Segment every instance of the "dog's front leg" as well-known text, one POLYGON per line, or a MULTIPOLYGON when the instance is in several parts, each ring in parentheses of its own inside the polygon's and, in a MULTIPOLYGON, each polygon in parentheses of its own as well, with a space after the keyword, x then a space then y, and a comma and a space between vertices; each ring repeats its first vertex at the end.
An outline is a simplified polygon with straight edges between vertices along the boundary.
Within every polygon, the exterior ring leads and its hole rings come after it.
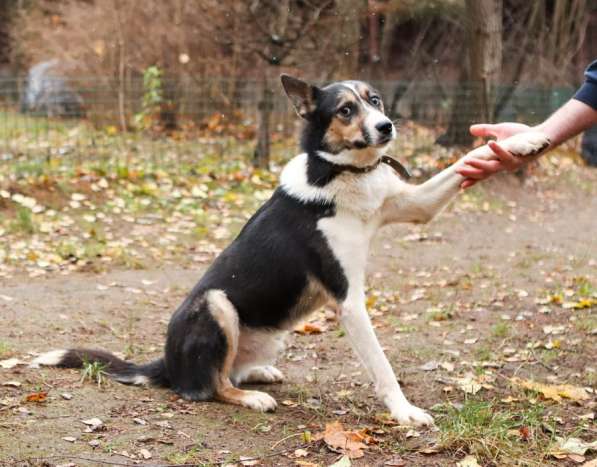
POLYGON ((341 306, 340 322, 344 328, 355 351, 374 383, 377 396, 384 402, 391 414, 400 424, 417 426, 424 425, 433 425, 433 418, 424 411, 408 402, 401 389, 392 368, 379 343, 372 327, 366 308, 364 290, 349 291, 347 298, 341 306))
MULTIPOLYGON (((403 222, 426 223, 432 219, 451 201, 458 192, 464 177, 456 173, 456 169, 466 162, 467 158, 491 159, 495 157, 489 147, 485 145, 470 152, 454 164, 422 184, 417 186, 400 183, 396 188, 396 192, 384 203, 382 211, 384 224, 395 222, 403 222)), ((523 157, 536 155, 549 146, 549 139, 541 133, 535 132, 526 132, 514 136, 499 142, 502 147, 513 154, 523 157)))

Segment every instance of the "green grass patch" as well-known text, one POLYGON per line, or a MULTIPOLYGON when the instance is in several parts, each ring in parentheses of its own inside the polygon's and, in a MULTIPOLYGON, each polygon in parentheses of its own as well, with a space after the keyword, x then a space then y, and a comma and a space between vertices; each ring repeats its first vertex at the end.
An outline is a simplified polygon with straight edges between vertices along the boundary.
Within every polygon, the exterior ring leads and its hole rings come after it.
POLYGON ((511 332, 510 324, 504 321, 502 321, 492 326, 491 331, 492 336, 496 338, 505 338, 509 336, 511 332))
POLYGON ((6 342, 0 341, 0 357, 6 357, 10 355, 12 353, 12 349, 11 348, 6 342))
POLYGON ((574 325, 578 331, 585 333, 591 333, 597 330, 597 316, 585 316, 587 317, 580 318, 574 321, 574 325))
POLYGON ((492 359, 494 355, 491 347, 490 347, 486 345, 481 345, 476 349, 475 356, 477 360, 482 361, 487 361, 492 360, 492 359))
POLYGON ((552 440, 552 430, 544 430, 546 425, 553 426, 552 422, 545 419, 545 408, 541 405, 531 405, 520 407, 501 405, 494 401, 466 400, 461 407, 443 406, 444 410, 436 419, 440 432, 439 444, 447 451, 472 454, 482 463, 492 463, 492 465, 520 465, 533 466, 541 464, 541 460, 545 459, 552 440))
POLYGON ((106 365, 100 362, 96 361, 90 362, 88 361, 84 361, 82 371, 81 382, 88 380, 97 384, 99 389, 106 381, 106 365))
POLYGON ((36 228, 32 214, 30 209, 23 207, 18 207, 16 211, 16 215, 11 224, 10 229, 12 233, 18 233, 30 235, 36 232, 36 228))

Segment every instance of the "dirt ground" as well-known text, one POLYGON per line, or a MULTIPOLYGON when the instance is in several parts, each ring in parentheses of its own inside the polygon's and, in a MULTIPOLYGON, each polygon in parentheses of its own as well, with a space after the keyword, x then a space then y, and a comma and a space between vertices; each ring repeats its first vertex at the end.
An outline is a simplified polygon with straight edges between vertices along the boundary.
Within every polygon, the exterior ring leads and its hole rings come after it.
MULTIPOLYGON (((528 181, 524 186, 511 176, 466 193, 438 219, 426 226, 394 226, 382 230, 375 242, 370 263, 368 304, 376 330, 411 402, 430 410, 439 403, 457 408, 470 401, 489 401, 497 414, 539 404, 543 415, 557 421, 554 436, 572 435, 591 442, 597 433, 594 422, 596 355, 596 306, 579 309, 561 306, 561 300, 579 303, 580 296, 597 288, 597 171, 580 168, 556 180, 528 181), (566 383, 587 388, 593 400, 555 402, 512 386, 512 376, 549 383, 566 383), (469 374, 486 382, 476 394, 466 394, 455 381, 469 374)), ((440 430, 406 430, 383 422, 384 407, 374 398, 372 387, 337 324, 320 314, 315 317, 323 332, 309 335, 292 334, 278 365, 288 379, 280 385, 261 386, 279 401, 278 411, 267 415, 217 403, 192 403, 180 400, 170 390, 130 387, 105 380, 100 387, 74 370, 48 369, 33 370, 22 365, 0 370, 0 465, 27 465, 174 464, 209 465, 221 463, 252 465, 331 465, 342 457, 316 438, 328 423, 338 420, 350 431, 368 427, 375 440, 352 465, 454 466, 470 451, 456 440, 434 449, 451 430, 440 409, 431 412, 445 423, 440 430), (92 431, 81 421, 99 417, 103 425, 92 431), (46 391, 44 402, 27 401, 27 396, 46 391)), ((143 362, 160 355, 169 316, 201 275, 201 269, 167 265, 151 270, 113 270, 99 274, 76 274, 34 278, 16 275, 0 284, 0 341, 3 360, 12 357, 27 361, 37 352, 77 345, 90 345, 127 355, 134 361, 143 362)), ((575 465, 569 459, 557 460, 540 449, 525 448, 526 457, 518 460, 523 465, 575 465)), ((478 449, 479 465, 513 465, 517 462, 478 449)))

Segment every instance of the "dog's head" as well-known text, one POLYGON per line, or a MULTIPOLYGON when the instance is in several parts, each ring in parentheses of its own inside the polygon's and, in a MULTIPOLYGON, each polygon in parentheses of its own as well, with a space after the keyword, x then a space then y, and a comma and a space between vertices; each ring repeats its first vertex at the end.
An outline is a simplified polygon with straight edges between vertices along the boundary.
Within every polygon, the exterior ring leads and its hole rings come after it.
POLYGON ((342 81, 320 88, 287 75, 282 75, 281 79, 283 87, 299 116, 306 121, 301 143, 306 152, 322 151, 328 155, 327 159, 343 164, 354 164, 358 165, 369 162, 373 159, 380 156, 385 148, 396 137, 396 131, 392 122, 384 113, 384 106, 379 92, 366 83, 359 81, 342 81))

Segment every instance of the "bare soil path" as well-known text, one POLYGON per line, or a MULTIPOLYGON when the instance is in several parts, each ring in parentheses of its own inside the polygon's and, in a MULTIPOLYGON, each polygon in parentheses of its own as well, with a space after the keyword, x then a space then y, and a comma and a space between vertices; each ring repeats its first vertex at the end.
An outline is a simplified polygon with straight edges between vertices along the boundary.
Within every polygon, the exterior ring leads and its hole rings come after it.
MULTIPOLYGON (((411 401, 428 409, 439 403, 458 408, 470 401, 489 401, 496 413, 515 413, 539 405, 543 419, 559 419, 555 434, 576 436, 587 441, 595 440, 594 400, 554 402, 512 386, 512 376, 549 383, 564 383, 595 389, 597 307, 569 308, 559 302, 577 304, 597 291, 597 173, 586 168, 563 179, 522 186, 512 179, 503 179, 466 193, 435 222, 423 227, 398 226, 385 229, 376 239, 370 264, 369 307, 378 335, 411 401), (474 395, 463 393, 456 380, 469 374, 484 386, 474 395)), ((445 420, 441 432, 421 430, 410 432, 379 422, 384 409, 375 399, 369 381, 335 322, 316 315, 322 334, 293 334, 279 365, 288 378, 284 384, 264 388, 280 402, 276 414, 261 414, 216 403, 188 403, 166 389, 129 387, 108 381, 99 386, 76 371, 54 369, 0 368, 0 465, 100 465, 102 461, 119 463, 190 464, 238 463, 240 456, 257 459, 263 465, 330 465, 341 457, 313 436, 337 419, 349 430, 369 427, 378 444, 371 445, 352 465, 448 466, 462 459, 468 446, 445 420), (85 432, 84 420, 98 418, 104 423, 96 431, 85 432), (27 402, 27 396, 42 392, 48 393, 44 402, 27 402), (432 447, 443 439, 446 447, 435 453, 432 447)), ((13 357, 28 361, 33 353, 72 345, 91 345, 121 353, 140 363, 160 354, 168 318, 202 272, 169 265, 158 269, 30 278, 16 276, 0 284, 0 360, 13 357)), ((517 461, 525 465, 568 465, 571 460, 557 460, 529 440, 519 440, 523 454, 517 461)), ((474 448, 481 465, 514 465, 514 460, 484 449, 482 443, 474 448)))

